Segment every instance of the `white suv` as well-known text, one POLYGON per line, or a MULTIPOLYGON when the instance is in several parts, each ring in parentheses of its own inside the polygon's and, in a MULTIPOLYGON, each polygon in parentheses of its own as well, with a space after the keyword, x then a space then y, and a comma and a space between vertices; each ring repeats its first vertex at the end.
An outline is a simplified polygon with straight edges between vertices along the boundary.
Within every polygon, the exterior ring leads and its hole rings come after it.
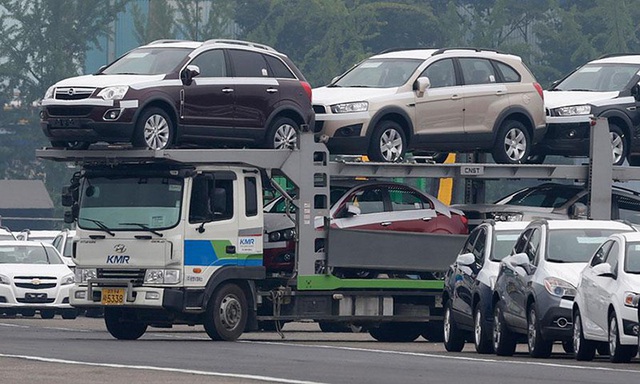
POLYGON ((586 268, 582 271, 573 308, 573 318, 574 326, 573 339, 575 355, 578 360, 592 360, 598 344, 609 344, 611 362, 628 362, 638 352, 638 303, 640 299, 640 232, 613 234, 597 249, 586 268))
POLYGON ((313 90, 313 107, 316 114, 316 130, 321 141, 325 141, 332 153, 358 155, 367 154, 372 161, 399 161, 408 150, 416 154, 481 151, 491 152, 497 163, 521 163, 527 161, 534 144, 541 140, 545 132, 545 121, 542 89, 519 57, 494 51, 456 48, 452 49, 420 49, 392 51, 373 56, 361 62, 326 86, 313 90))

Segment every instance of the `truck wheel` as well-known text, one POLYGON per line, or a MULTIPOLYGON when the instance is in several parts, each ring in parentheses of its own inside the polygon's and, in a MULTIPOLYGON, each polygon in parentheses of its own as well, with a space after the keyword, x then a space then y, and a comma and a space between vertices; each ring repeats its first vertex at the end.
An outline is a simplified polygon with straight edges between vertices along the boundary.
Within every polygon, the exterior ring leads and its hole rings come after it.
POLYGON ((529 134, 525 126, 520 122, 516 120, 507 120, 500 126, 492 154, 496 163, 503 164, 516 164, 525 163, 529 157, 531 150, 531 142, 529 134))
POLYGON ((628 363, 637 353, 638 349, 638 345, 622 345, 620 341, 618 324, 615 313, 611 313, 609 316, 609 338, 610 360, 613 363, 628 363))
POLYGON ((462 332, 458 327, 452 315, 451 305, 451 301, 447 301, 445 305, 444 312, 443 328, 444 340, 444 345, 446 350, 450 352, 460 352, 464 348, 465 342, 464 334, 462 332))
POLYGON ((114 338, 121 340, 135 340, 141 337, 145 332, 147 328, 147 325, 133 318, 131 314, 124 310, 117 308, 105 308, 104 315, 105 324, 108 331, 114 338))
POLYGON ((167 113, 163 109, 156 107, 151 107, 143 111, 136 124, 133 140, 133 146, 147 149, 160 150, 169 148, 173 143, 175 131, 172 121, 167 113))
POLYGON ((396 162, 401 161, 404 156, 407 149, 407 140, 403 131, 399 124, 390 120, 384 120, 377 124, 372 134, 368 154, 369 159, 376 162, 396 162))
POLYGON ((292 119, 285 117, 280 117, 271 122, 265 142, 265 147, 268 149, 292 149, 297 148, 298 133, 300 129, 298 124, 292 119))
POLYGON ((55 316, 55 311, 53 310, 40 310, 40 315, 42 319, 53 319, 55 316))
POLYGON ((395 323, 392 322, 388 323, 383 323, 376 327, 369 329, 369 332, 372 337, 378 341, 383 342, 411 342, 417 339, 420 335, 422 330, 421 328, 422 324, 418 323, 395 323))
POLYGON ((551 355, 553 344, 551 341, 545 339, 542 334, 540 324, 537 318, 537 312, 533 303, 528 309, 527 324, 527 342, 530 356, 537 358, 546 358, 551 355))
POLYGON ((203 323, 205 330, 211 339, 216 340, 233 341, 240 337, 244 330, 248 319, 248 307, 246 298, 243 290, 235 284, 225 284, 218 288, 208 303, 203 323))
POLYGON ((573 316, 573 343, 574 353, 576 360, 581 361, 590 361, 594 359, 596 348, 595 343, 592 341, 584 338, 584 333, 582 327, 582 321, 580 313, 577 308, 573 316))
POLYGON ((499 356, 511 356, 514 354, 516 346, 516 340, 515 336, 511 330, 509 330, 505 322, 503 314, 498 301, 494 307, 494 317, 493 340, 494 352, 499 356))

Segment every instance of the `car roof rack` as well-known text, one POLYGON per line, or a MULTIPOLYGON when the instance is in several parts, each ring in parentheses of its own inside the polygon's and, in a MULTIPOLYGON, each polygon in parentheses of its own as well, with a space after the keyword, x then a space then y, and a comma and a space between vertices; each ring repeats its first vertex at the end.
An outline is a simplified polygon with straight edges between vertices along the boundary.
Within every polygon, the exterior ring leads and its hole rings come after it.
POLYGON ((392 48, 386 49, 376 54, 382 54, 396 52, 402 51, 419 50, 428 50, 433 49, 435 48, 419 47, 412 47, 406 48, 399 47, 395 48, 392 48))
POLYGON ((207 45, 219 43, 226 44, 239 45, 251 47, 260 49, 268 51, 277 52, 274 48, 267 45, 256 43, 246 41, 229 39, 211 39, 204 42, 203 45, 207 45))
POLYGON ((504 52, 494 49, 487 48, 467 47, 448 47, 446 48, 442 48, 433 53, 434 56, 440 54, 442 54, 447 51, 452 50, 468 50, 476 52, 481 52, 486 51, 493 52, 501 54, 505 54, 504 52))
POLYGON ((147 44, 148 45, 152 45, 163 44, 172 43, 185 42, 188 40, 174 39, 157 39, 159 40, 155 40, 147 44))
POLYGON ((640 53, 626 53, 621 52, 617 53, 613 53, 605 54, 597 58, 598 59, 610 58, 614 57, 629 56, 634 56, 640 55, 640 53))

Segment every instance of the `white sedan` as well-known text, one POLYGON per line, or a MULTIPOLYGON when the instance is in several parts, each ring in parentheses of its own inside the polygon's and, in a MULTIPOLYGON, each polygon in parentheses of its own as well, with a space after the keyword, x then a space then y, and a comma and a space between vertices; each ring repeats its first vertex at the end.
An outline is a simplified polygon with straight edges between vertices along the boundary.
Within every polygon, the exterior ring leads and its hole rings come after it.
POLYGON ((76 317, 77 312, 69 303, 69 290, 75 281, 74 274, 62 259, 57 250, 50 244, 42 242, 28 241, 0 241, 0 313, 11 316, 17 314, 32 317, 38 311, 42 318, 52 318, 58 313, 64 318, 71 319, 76 317))
POLYGON ((638 319, 638 303, 640 299, 640 232, 612 234, 595 252, 586 268, 582 271, 573 308, 573 338, 575 355, 578 360, 593 360, 595 350, 599 345, 608 344, 610 352, 610 360, 617 363, 630 361, 637 353, 639 328, 638 319))

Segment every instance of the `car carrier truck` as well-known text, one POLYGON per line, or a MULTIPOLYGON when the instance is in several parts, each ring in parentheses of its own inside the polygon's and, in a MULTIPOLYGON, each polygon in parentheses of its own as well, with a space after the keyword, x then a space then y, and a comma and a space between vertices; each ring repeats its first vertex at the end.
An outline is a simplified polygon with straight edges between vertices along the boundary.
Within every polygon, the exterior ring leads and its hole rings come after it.
MULTIPOLYGON (((106 328, 117 339, 136 339, 141 337, 149 326, 170 327, 175 324, 203 324, 208 335, 215 340, 235 340, 246 330, 255 330, 261 324, 280 324, 290 321, 308 320, 359 324, 379 341, 414 341, 420 334, 436 339, 442 331, 442 280, 427 277, 433 272, 445 271, 455 258, 465 236, 433 234, 396 233, 335 229, 327 224, 319 230, 315 227, 316 217, 328 217, 329 183, 336 177, 373 177, 560 178, 586 181, 591 178, 590 167, 582 166, 466 164, 354 163, 331 161, 325 145, 314 141, 313 134, 309 131, 300 133, 298 147, 292 150, 228 149, 169 149, 165 150, 107 149, 74 150, 42 149, 35 154, 40 158, 75 163, 81 166, 63 192, 63 204, 71 208, 65 215, 65 221, 78 223, 73 246, 73 257, 76 264, 76 283, 70 294, 70 303, 77 308, 103 308, 106 328), (295 186, 296 260, 294 273, 269 275, 262 264, 263 234, 262 190, 278 175, 287 177, 295 186), (341 278, 332 273, 337 269, 377 271, 366 278, 341 278)), ((611 166, 601 172, 611 179, 611 166)), ((594 193, 592 198, 606 198, 605 193, 594 193)))

